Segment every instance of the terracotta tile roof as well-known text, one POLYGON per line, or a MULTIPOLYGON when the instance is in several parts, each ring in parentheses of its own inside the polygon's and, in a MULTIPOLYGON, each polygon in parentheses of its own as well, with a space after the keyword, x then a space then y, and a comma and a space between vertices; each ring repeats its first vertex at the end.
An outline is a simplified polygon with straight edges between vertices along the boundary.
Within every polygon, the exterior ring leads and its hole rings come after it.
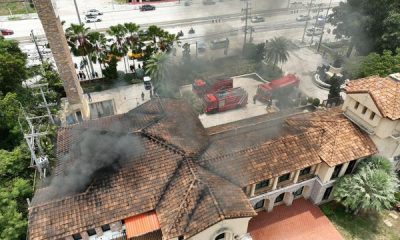
POLYGON ((226 155, 208 159, 206 158, 201 160, 201 164, 207 168, 228 179, 242 187, 256 183, 262 180, 271 178, 316 164, 321 162, 317 152, 319 147, 318 145, 315 145, 322 136, 323 130, 319 129, 315 129, 296 135, 291 135, 274 140, 267 141, 261 144, 245 149, 230 153, 226 155))
POLYGON ((126 219, 125 218, 126 234, 128 239, 134 237, 141 236, 151 232, 153 232, 160 229, 160 226, 159 221, 157 215, 155 211, 151 211, 145 213, 133 216, 126 219))
POLYGON ((157 230, 159 231, 155 231, 138 237, 131 238, 130 240, 163 240, 162 238, 162 234, 161 230, 157 230))
MULTIPOLYGON (((181 156, 155 142, 143 137, 144 145, 146 149, 146 153, 133 159, 129 159, 128 164, 114 173, 101 176, 96 176, 93 181, 85 192, 46 203, 40 203, 34 206, 29 209, 29 239, 58 239, 90 229, 121 220, 135 215, 154 210, 169 180, 173 174, 182 158, 181 156), (162 162, 162 167, 160 167, 160 159, 162 162)), ((40 192, 36 192, 36 195, 40 194, 40 192)))
POLYGON ((377 148, 371 139, 363 131, 344 116, 338 108, 330 111, 318 111, 313 113, 297 115, 289 118, 286 123, 292 128, 301 129, 308 129, 313 128, 324 129, 324 133, 319 144, 320 146, 318 153, 322 160, 330 166, 333 166, 363 157, 372 155, 378 152, 377 148))
MULTIPOLYGON (((144 151, 123 161, 123 166, 112 171, 95 175, 85 192, 69 194, 52 199, 46 199, 47 188, 40 189, 36 192, 33 206, 29 208, 29 239, 58 239, 147 212, 156 210, 164 239, 180 236, 189 237, 224 219, 231 218, 250 217, 256 214, 240 187, 318 163, 323 160, 331 164, 353 160, 355 158, 375 153, 376 149, 369 138, 355 126, 340 115, 327 112, 295 115, 286 120, 282 118, 267 122, 259 121, 241 128, 237 122, 234 129, 227 127, 225 132, 208 136, 197 118, 186 105, 176 100, 153 100, 126 114, 92 121, 59 130, 57 150, 58 160, 54 174, 64 174, 69 164, 79 160, 79 154, 74 147, 87 128, 97 131, 134 135, 141 139, 144 151), (114 121, 123 121, 115 128, 114 121), (335 118, 338 123, 326 122, 335 118), (338 133, 338 125, 343 132, 338 133), (350 143, 345 139, 352 139, 350 143)), ((130 147, 135 148, 133 142, 130 147)))
POLYGON ((195 154, 206 146, 208 142, 208 136, 200 121, 191 108, 185 102, 173 100, 163 100, 162 102, 165 113, 164 117, 156 123, 144 129, 145 133, 169 143, 184 151, 184 153, 188 155, 195 154))
POLYGON ((355 93, 369 93, 374 101, 381 114, 386 117, 392 120, 400 119, 400 81, 395 80, 390 77, 383 78, 378 76, 369 77, 350 81, 346 87, 346 91, 348 94, 355 93))
POLYGON ((188 238, 216 223, 224 219, 232 218, 249 217, 255 216, 256 214, 249 201, 241 189, 224 179, 195 164, 190 159, 186 159, 177 172, 156 209, 164 237, 168 239, 181 236, 188 238))

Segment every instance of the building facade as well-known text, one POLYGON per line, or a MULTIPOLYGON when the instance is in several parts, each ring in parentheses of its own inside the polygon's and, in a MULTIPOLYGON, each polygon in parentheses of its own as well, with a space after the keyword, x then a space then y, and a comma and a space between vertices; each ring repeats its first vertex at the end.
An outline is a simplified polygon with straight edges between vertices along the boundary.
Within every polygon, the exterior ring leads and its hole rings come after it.
POLYGON ((57 191, 48 186, 37 190, 29 211, 29 239, 114 239, 153 240, 170 239, 174 240, 193 239, 229 240, 240 239, 247 234, 248 221, 260 211, 274 211, 274 207, 281 204, 291 206, 296 198, 304 198, 318 204, 331 200, 335 182, 342 176, 352 173, 360 161, 374 155, 397 156, 396 134, 398 130, 397 112, 390 109, 400 109, 400 100, 389 108, 381 96, 398 86, 397 80, 392 78, 368 78, 351 82, 347 87, 347 97, 341 110, 337 108, 289 115, 270 114, 204 129, 196 115, 192 113, 190 107, 178 100, 154 99, 125 114, 96 119, 60 129, 58 136, 58 162, 52 173, 57 176, 69 171, 69 166, 80 160, 79 143, 87 131, 106 132, 132 135, 141 140, 128 146, 142 153, 126 159, 125 164, 106 174, 93 175, 90 183, 83 191, 48 197, 50 191, 57 191), (374 88, 383 89, 377 96, 374 88), (394 144, 380 144, 380 141, 394 144))

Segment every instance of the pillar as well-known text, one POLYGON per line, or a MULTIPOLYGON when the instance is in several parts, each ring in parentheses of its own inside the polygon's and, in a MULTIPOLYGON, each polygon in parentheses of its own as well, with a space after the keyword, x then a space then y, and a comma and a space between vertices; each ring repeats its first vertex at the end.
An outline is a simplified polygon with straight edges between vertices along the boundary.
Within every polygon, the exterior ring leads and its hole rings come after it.
POLYGON ((59 73, 64 86, 68 101, 71 104, 80 104, 81 102, 83 92, 78 80, 70 52, 58 14, 55 9, 54 0, 33 0, 39 17, 44 29, 46 37, 50 46, 59 73))
POLYGON ((291 206, 293 202, 294 197, 292 193, 290 192, 286 192, 284 196, 283 202, 288 206, 291 206))
POLYGON ((339 173, 339 177, 343 176, 345 174, 345 170, 346 171, 349 164, 349 162, 345 163, 344 163, 342 167, 340 172, 339 173))
POLYGON ((275 177, 274 180, 272 190, 276 190, 278 181, 278 177, 275 177))
POLYGON ((300 170, 297 170, 295 173, 293 181, 293 183, 297 183, 298 181, 299 176, 300 172, 300 170))
POLYGON ((89 238, 89 236, 87 232, 85 231, 86 232, 81 232, 80 234, 82 238, 82 240, 88 240, 89 238))
POLYGON ((253 184, 249 187, 251 188, 250 191, 250 197, 253 197, 255 193, 255 186, 257 185, 253 184))
POLYGON ((64 239, 66 240, 74 240, 72 236, 69 236, 64 239))
POLYGON ((103 231, 101 227, 97 227, 99 228, 95 228, 96 234, 98 236, 102 236, 103 235, 103 231))
POLYGON ((268 198, 268 201, 266 200, 268 202, 268 206, 266 206, 267 211, 270 212, 273 210, 274 205, 274 201, 273 200, 269 200, 268 198))
POLYGON ((317 164, 315 169, 314 174, 317 174, 320 168, 321 164, 317 164))

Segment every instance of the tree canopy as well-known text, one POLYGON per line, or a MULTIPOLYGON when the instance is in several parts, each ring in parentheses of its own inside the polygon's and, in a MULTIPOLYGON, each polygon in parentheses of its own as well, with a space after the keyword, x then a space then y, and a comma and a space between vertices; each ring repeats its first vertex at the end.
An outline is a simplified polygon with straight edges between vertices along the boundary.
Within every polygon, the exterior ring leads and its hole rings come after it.
POLYGON ((398 180, 394 173, 391 163, 385 158, 380 157, 378 158, 372 158, 363 163, 360 163, 355 174, 345 176, 338 180, 334 189, 334 199, 340 202, 348 209, 352 211, 355 215, 361 210, 372 211, 370 210, 379 212, 385 209, 389 209, 395 201, 395 193, 398 189, 398 180))
POLYGON ((400 9, 398 0, 348 0, 346 3, 342 2, 338 6, 333 8, 333 12, 329 17, 329 22, 333 24, 335 28, 333 32, 337 38, 347 37, 351 38, 350 51, 353 45, 361 55, 366 55, 371 52, 377 52, 382 53, 385 49, 393 51, 399 46, 400 24, 400 9))

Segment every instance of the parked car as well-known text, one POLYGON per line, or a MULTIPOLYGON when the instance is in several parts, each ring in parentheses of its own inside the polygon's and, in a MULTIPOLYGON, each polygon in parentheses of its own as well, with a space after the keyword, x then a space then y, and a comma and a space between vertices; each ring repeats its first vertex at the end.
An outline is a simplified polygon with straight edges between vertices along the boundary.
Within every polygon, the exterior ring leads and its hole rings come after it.
POLYGON ((86 23, 100 22, 102 21, 101 18, 100 18, 96 16, 90 15, 86 15, 85 19, 86 23))
POLYGON ((259 16, 255 16, 251 18, 251 22, 254 23, 264 22, 265 21, 264 17, 259 16))
POLYGON ((306 21, 311 19, 312 18, 308 15, 299 15, 296 19, 296 21, 306 21))
POLYGON ((206 5, 213 5, 217 3, 213 0, 203 0, 203 4, 206 5))
POLYGON ((91 9, 85 14, 88 15, 94 16, 103 15, 103 13, 96 9, 91 9))
POLYGON ((306 30, 308 36, 312 36, 315 35, 313 36, 321 35, 323 32, 321 28, 309 28, 308 30, 307 28, 307 32, 306 30))
POLYGON ((1 35, 5 36, 8 35, 13 35, 14 33, 14 31, 10 29, 0 28, 1 35))
POLYGON ((156 7, 155 6, 146 4, 147 5, 143 5, 139 8, 140 10, 141 11, 151 11, 156 9, 156 7))

